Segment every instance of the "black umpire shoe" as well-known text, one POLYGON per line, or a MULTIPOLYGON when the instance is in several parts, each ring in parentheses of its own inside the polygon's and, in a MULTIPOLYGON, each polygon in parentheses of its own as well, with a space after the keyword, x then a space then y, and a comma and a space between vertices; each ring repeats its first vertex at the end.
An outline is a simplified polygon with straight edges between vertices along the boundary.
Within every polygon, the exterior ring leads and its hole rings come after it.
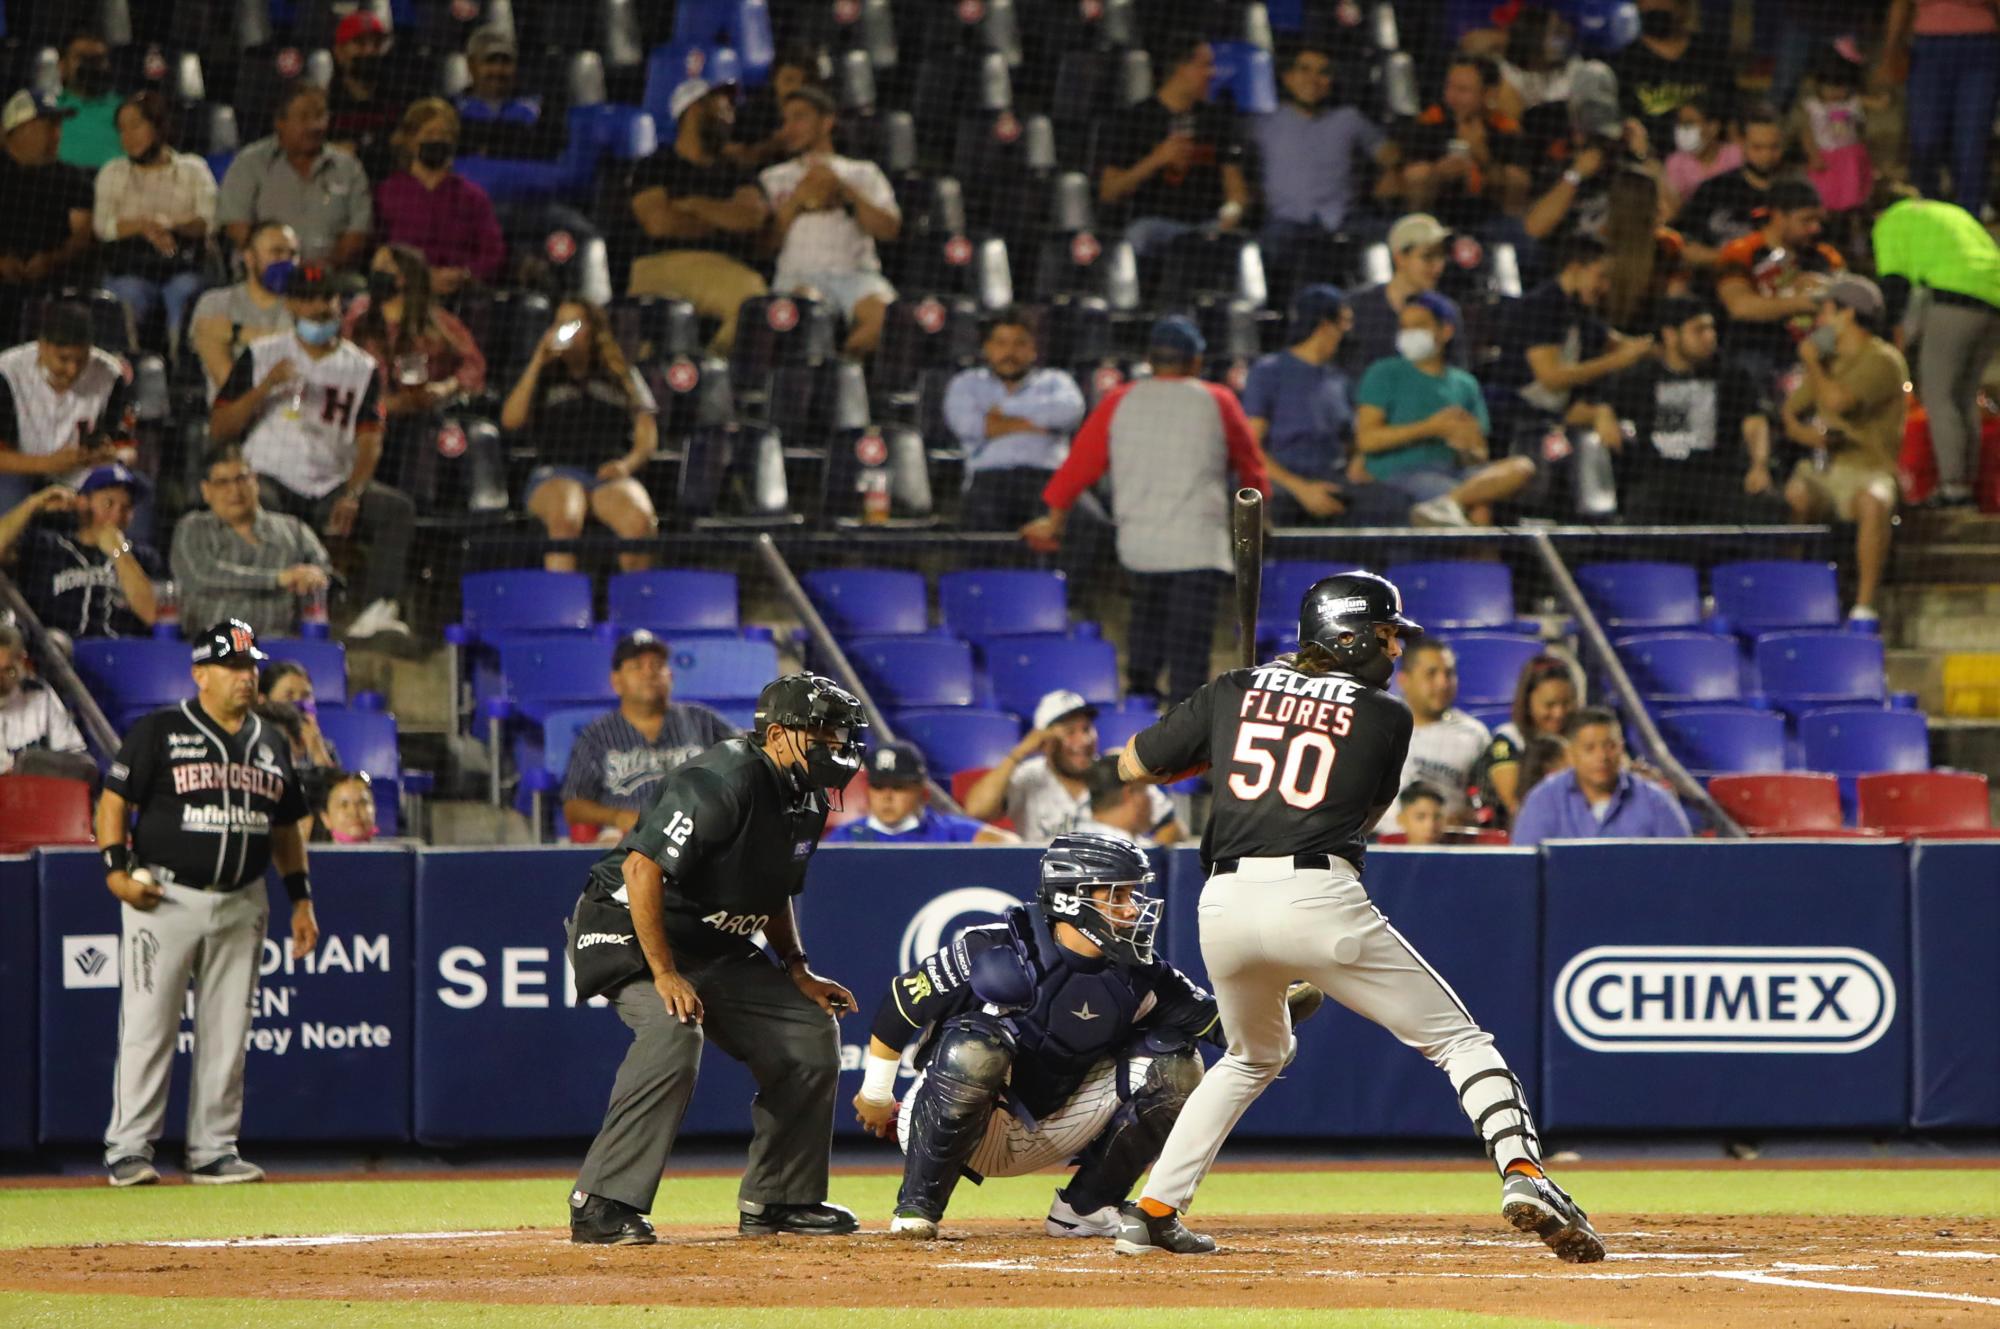
POLYGON ((753 1213, 752 1202, 739 1202, 742 1211, 739 1220, 739 1235, 764 1236, 784 1234, 813 1235, 846 1235, 858 1230, 858 1220, 849 1209, 829 1203, 756 1205, 753 1213))
POLYGON ((605 1197, 574 1192, 571 1204, 571 1241, 575 1244, 636 1245, 654 1244, 657 1240, 653 1227, 642 1213, 630 1205, 605 1197))
POLYGON ((1207 1254, 1217 1251, 1217 1243, 1210 1237, 1192 1232, 1181 1223, 1177 1212, 1155 1218, 1133 1202, 1119 1206, 1120 1223, 1114 1247, 1118 1254, 1139 1255, 1161 1250, 1174 1254, 1207 1254))

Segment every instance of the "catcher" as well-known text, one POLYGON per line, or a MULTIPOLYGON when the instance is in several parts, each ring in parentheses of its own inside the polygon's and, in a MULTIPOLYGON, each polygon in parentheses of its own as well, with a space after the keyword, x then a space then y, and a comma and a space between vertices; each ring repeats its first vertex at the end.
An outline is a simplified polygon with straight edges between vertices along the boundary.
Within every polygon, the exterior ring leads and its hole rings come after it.
MULTIPOLYGON (((1044 1228, 1053 1237, 1116 1237, 1121 1202, 1155 1158, 1204 1066, 1195 1044, 1225 1045, 1213 998, 1152 952, 1162 901, 1143 890, 1155 879, 1144 853, 1122 838, 1079 833, 1058 835, 1042 857, 1035 907, 1015 906, 999 923, 971 928, 894 980, 873 1022, 862 1090, 852 1100, 860 1123, 882 1139, 894 1131, 907 1159, 890 1234, 910 1239, 933 1239, 959 1177, 1019 1176, 1074 1160, 1078 1166, 1068 1185, 1056 1191, 1044 1228), (918 1035, 917 1075, 900 1110, 893 1089, 905 1044, 918 1035)), ((1288 996, 1294 1022, 1318 1008, 1319 991, 1301 983, 1288 996)))

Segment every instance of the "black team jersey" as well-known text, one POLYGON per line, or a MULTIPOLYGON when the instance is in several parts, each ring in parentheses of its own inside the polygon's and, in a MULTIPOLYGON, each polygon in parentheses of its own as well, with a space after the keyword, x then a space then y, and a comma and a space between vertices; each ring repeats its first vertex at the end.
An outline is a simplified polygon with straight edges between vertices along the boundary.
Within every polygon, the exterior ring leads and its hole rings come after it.
POLYGON ((1343 673, 1312 675, 1278 662, 1229 672, 1201 688, 1133 739, 1138 760, 1152 772, 1177 772, 1202 763, 1212 764, 1213 804, 1201 847, 1204 863, 1237 857, 1327 853, 1361 867, 1366 837, 1381 809, 1395 800, 1413 726, 1411 713, 1401 699, 1343 673))

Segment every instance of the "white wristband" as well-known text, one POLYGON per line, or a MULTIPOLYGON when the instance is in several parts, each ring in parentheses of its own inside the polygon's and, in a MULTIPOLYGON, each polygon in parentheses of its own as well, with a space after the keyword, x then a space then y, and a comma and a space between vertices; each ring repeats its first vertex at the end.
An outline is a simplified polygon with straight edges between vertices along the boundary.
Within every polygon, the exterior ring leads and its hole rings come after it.
POLYGON ((1225 225, 1233 225, 1240 220, 1244 212, 1243 205, 1233 200, 1224 202, 1218 209, 1218 220, 1225 225))
POLYGON ((900 1059, 879 1057, 871 1052, 864 1056, 864 1077, 860 1093, 861 1097, 872 1102, 881 1103, 893 1102, 895 1098, 895 1083, 900 1066, 900 1059))

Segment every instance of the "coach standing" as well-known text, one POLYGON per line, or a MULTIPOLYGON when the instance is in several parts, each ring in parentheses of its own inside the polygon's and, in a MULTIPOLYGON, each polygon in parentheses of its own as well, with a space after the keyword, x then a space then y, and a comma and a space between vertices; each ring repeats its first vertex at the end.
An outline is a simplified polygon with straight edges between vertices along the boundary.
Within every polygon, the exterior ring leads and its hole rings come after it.
POLYGON ((1101 402, 1075 434, 1068 457, 1042 492, 1050 512, 1020 528, 1029 545, 1048 552, 1058 545, 1072 505, 1109 469, 1119 560, 1133 580, 1127 666, 1128 690, 1138 695, 1157 692, 1161 667, 1168 667, 1167 701, 1181 701, 1208 680, 1216 607, 1231 570, 1229 469, 1240 484, 1270 493, 1262 457, 1239 400, 1230 388, 1198 378, 1205 340, 1191 320, 1176 316, 1159 319, 1150 330, 1148 356, 1152 375, 1116 389, 1101 402))
POLYGON ((775 679, 758 696, 752 736, 727 740, 671 770, 639 824, 594 866, 567 930, 577 1001, 604 994, 635 1037, 613 1084, 608 1110, 570 1195, 571 1239, 578 1244, 639 1245, 657 1240, 647 1220, 709 1040, 750 1069, 760 1088, 752 1106, 753 1138, 739 1192, 739 1231, 745 1235, 852 1233, 858 1224, 850 1210, 825 1203, 840 1055, 836 1016, 854 1007, 851 992, 809 969, 792 908, 826 821, 827 791, 844 788, 860 768, 859 730, 867 724, 859 700, 824 677, 800 673, 775 679), (753 939, 762 936, 777 957, 774 963, 753 939))
POLYGON ((197 697, 146 716, 131 730, 107 776, 95 823, 110 890, 122 901, 120 1039, 105 1157, 113 1187, 156 1183, 152 1144, 163 1127, 172 1065, 189 979, 194 980, 193 1034, 185 1160, 191 1181, 213 1185, 259 1181, 264 1172, 238 1155, 246 1042, 269 912, 263 875, 275 862, 291 901, 293 953, 311 953, 319 934, 310 895, 303 820, 309 813, 283 737, 253 714, 259 664, 267 660, 248 625, 232 618, 197 638, 191 654, 197 697))

